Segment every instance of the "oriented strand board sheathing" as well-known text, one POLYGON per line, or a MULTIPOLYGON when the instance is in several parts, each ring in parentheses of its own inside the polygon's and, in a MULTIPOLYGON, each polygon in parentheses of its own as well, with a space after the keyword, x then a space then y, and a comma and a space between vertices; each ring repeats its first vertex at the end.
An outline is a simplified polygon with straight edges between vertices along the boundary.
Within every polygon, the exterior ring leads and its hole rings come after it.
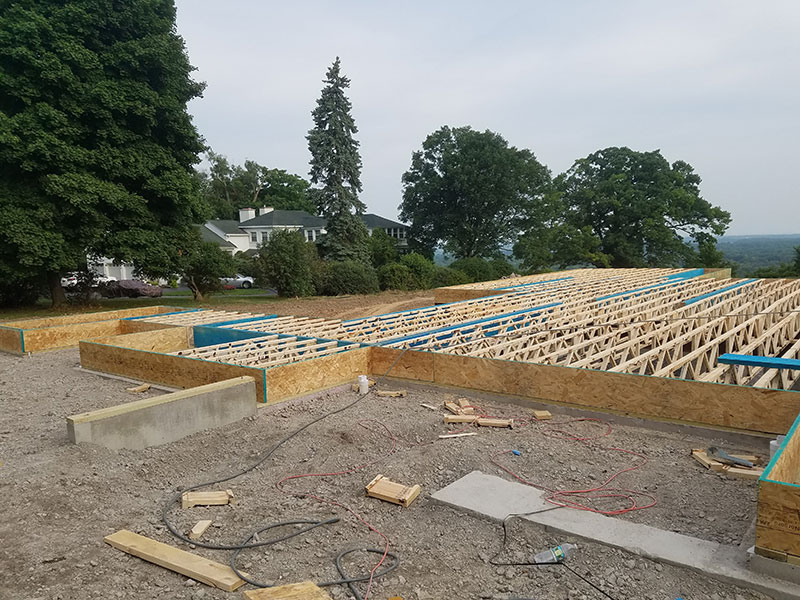
POLYGON ((270 404, 356 380, 358 376, 369 372, 369 346, 345 352, 265 369, 266 393, 266 401, 270 404))
POLYGON ((80 340, 97 338, 107 336, 113 336, 122 333, 122 321, 118 320, 102 321, 71 324, 23 331, 25 347, 25 352, 36 352, 45 350, 70 347, 76 345, 80 340))
POLYGON ((434 381, 439 384, 455 386, 621 412, 644 417, 685 421, 760 432, 779 433, 787 431, 800 409, 800 394, 791 391, 771 390, 605 372, 601 371, 440 354, 434 354, 434 381))
POLYGON ((22 331, 19 329, 0 326, 0 351, 2 351, 16 354, 20 354, 23 352, 22 345, 22 331))
POLYGON ((150 307, 143 307, 86 313, 78 313, 54 317, 37 318, 3 322, 3 326, 27 329, 36 329, 81 323, 137 317, 148 315, 156 315, 179 310, 169 306, 154 306, 150 307))
POLYGON ((433 382, 434 378, 433 367, 433 353, 409 351, 404 352, 398 349, 376 346, 371 348, 370 359, 370 372, 375 376, 382 376, 388 372, 387 377, 433 382))
POLYGON ((91 340, 104 345, 166 353, 186 349, 192 347, 192 327, 165 327, 156 330, 99 338, 91 340))

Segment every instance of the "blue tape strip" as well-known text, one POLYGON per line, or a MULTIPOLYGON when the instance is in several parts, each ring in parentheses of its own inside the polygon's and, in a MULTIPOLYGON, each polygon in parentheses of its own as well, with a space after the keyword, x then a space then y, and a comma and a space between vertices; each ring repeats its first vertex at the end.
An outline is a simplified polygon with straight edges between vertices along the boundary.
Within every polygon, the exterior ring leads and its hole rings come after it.
POLYGON ((775 357, 726 353, 722 355, 718 358, 718 362, 724 364, 738 365, 769 368, 772 369, 800 369, 800 360, 775 357))
POLYGON ((759 279, 748 279, 725 287, 718 290, 701 295, 684 301, 684 305, 689 305, 733 290, 757 281, 759 279))

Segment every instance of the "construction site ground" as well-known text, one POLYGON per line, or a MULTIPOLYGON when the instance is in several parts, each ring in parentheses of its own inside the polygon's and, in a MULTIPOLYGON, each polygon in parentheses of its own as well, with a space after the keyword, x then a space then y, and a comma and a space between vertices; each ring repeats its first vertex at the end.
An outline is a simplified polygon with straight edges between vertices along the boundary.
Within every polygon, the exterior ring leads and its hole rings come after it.
MULTIPOLYGON (((589 444, 547 436, 546 428, 559 428, 591 437, 605 427, 591 421, 555 426, 572 418, 553 407, 553 420, 508 429, 470 428, 477 436, 441 440, 437 437, 459 426, 442 424, 442 402, 462 396, 454 390, 408 386, 407 398, 380 398, 370 394, 352 408, 321 421, 287 443, 258 469, 222 487, 232 489, 239 502, 229 506, 172 510, 171 516, 184 532, 201 519, 214 520, 204 540, 240 544, 254 528, 281 520, 340 517, 341 521, 270 547, 242 552, 239 564, 252 578, 271 583, 338 580, 333 558, 345 548, 383 548, 382 539, 342 507, 288 494, 307 492, 350 508, 391 540, 391 550, 402 559, 399 568, 373 583, 369 598, 437 599, 448 598, 534 598, 538 600, 593 600, 607 597, 564 567, 496 566, 490 563, 503 544, 501 525, 442 506, 431 499, 430 494, 474 470, 510 478, 490 461, 500 451, 515 449, 520 455, 501 454, 496 460, 548 489, 579 489, 597 486, 612 474, 638 461, 608 446, 644 453, 649 461, 640 469, 621 475, 615 485, 655 495, 657 506, 618 517, 729 545, 745 541, 756 513, 756 482, 728 478, 702 467, 690 457, 690 449, 718 445, 730 451, 763 454, 762 445, 743 446, 709 436, 614 424, 612 434, 589 444), (365 496, 364 486, 380 473, 399 483, 422 485, 422 494, 408 509, 365 496), (289 475, 341 472, 366 463, 373 463, 351 474, 287 481, 280 492, 275 483, 289 475)), ((358 398, 349 388, 342 387, 260 409, 257 417, 188 437, 178 442, 137 452, 68 443, 65 422, 66 416, 141 398, 125 391, 132 384, 80 371, 77 348, 24 357, 0 355, 0 485, 3 501, 0 535, 0 598, 63 600, 85 598, 238 598, 242 595, 213 589, 109 547, 102 538, 124 528, 188 550, 165 530, 159 514, 166 499, 181 488, 242 469, 282 437, 306 423, 358 398)), ((582 543, 568 565, 615 599, 683 600, 762 599, 767 596, 717 582, 691 571, 657 563, 594 543, 582 543)), ((495 562, 525 562, 541 550, 563 541, 530 524, 511 520, 507 548, 495 562)), ((529 416, 530 411, 496 396, 463 394, 485 412, 500 416, 529 416)), ((370 554, 347 562, 348 573, 361 573, 373 566, 378 555, 370 554)), ((231 553, 197 548, 192 551, 227 564, 231 553)), ((334 599, 352 598, 344 586, 328 588, 334 599)), ((384 390, 403 386, 386 380, 384 390)))

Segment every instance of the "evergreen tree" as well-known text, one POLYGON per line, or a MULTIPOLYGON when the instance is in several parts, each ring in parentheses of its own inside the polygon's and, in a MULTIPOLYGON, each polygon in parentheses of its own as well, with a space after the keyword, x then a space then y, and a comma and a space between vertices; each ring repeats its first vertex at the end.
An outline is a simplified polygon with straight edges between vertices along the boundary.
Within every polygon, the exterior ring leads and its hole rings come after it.
POLYGON ((182 250, 193 243, 192 223, 200 222, 205 215, 193 169, 203 145, 185 107, 188 101, 201 95, 203 85, 190 79, 191 68, 182 40, 176 33, 174 0, 129 0, 125 2, 22 0, 5 4, 0 14, 0 281, 32 274, 48 282, 55 305, 65 300, 59 276, 85 262, 87 253, 132 262, 144 275, 169 276, 179 264, 182 250))
POLYGON ((340 72, 340 61, 338 56, 332 66, 328 69, 321 94, 313 111, 314 128, 310 130, 307 137, 311 158, 310 180, 319 187, 311 190, 319 213, 327 219, 326 234, 322 241, 324 254, 333 261, 353 260, 370 265, 369 232, 359 216, 367 207, 357 198, 362 189, 360 180, 361 160, 358 149, 359 143, 353 136, 358 131, 351 113, 351 103, 344 93, 351 81, 340 72))

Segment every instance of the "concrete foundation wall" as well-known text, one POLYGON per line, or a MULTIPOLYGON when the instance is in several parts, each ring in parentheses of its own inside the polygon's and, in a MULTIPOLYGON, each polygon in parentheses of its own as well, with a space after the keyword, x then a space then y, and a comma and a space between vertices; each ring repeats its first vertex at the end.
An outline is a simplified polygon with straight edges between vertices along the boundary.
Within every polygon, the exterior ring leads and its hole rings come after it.
POLYGON ((70 441, 74 443, 92 443, 112 449, 139 449, 172 442, 200 431, 225 425, 256 413, 257 405, 255 381, 252 377, 243 376, 172 393, 67 417, 67 428, 70 441))

